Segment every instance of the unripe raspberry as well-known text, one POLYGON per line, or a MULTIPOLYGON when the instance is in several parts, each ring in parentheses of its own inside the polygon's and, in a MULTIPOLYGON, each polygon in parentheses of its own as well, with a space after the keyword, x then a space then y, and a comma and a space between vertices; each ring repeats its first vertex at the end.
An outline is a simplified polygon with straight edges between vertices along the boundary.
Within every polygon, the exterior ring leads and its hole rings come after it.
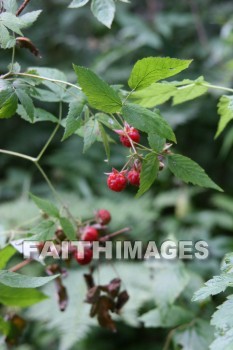
POLYGON ((137 188, 140 184, 140 173, 134 169, 132 169, 128 172, 127 177, 127 178, 130 184, 134 186, 137 186, 137 188))
POLYGON ((124 190, 127 184, 127 180, 125 175, 125 171, 123 172, 119 172, 115 169, 113 169, 112 173, 110 173, 107 179, 107 184, 109 188, 113 191, 118 192, 120 192, 124 190))
POLYGON ((81 237, 81 240, 85 241, 94 242, 92 241, 97 241, 98 239, 98 232, 95 228, 91 226, 87 226, 84 230, 84 231, 81 237))
POLYGON ((96 212, 96 220, 102 225, 107 225, 111 220, 111 215, 109 211, 105 209, 101 209, 96 212))
POLYGON ((84 254, 81 253, 83 252, 76 252, 74 255, 74 257, 79 264, 82 265, 86 265, 90 263, 92 261, 93 257, 93 253, 92 249, 88 247, 84 247, 84 254))
POLYGON ((129 128, 124 131, 128 134, 127 135, 124 134, 120 136, 120 140, 122 144, 126 147, 131 147, 131 144, 130 139, 134 142, 139 143, 140 139, 140 135, 138 130, 132 127, 129 128), (128 138, 127 136, 128 135, 128 138))

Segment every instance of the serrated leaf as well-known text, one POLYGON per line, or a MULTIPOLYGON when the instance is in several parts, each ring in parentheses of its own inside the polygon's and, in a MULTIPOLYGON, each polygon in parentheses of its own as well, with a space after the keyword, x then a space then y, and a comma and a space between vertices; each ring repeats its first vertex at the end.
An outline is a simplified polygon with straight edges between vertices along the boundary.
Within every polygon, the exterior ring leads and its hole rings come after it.
POLYGON ((16 93, 20 102, 25 110, 27 114, 31 121, 33 121, 34 117, 34 106, 31 98, 27 92, 21 89, 16 89, 16 93))
POLYGON ((144 327, 149 328, 161 328, 159 327, 166 328, 175 327, 180 325, 186 323, 190 322, 193 318, 194 316, 192 312, 181 307, 180 306, 172 305, 167 311, 165 316, 161 313, 160 309, 156 308, 147 312, 138 318, 142 322, 143 322, 144 327))
POLYGON ((38 241, 44 241, 52 239, 54 237, 56 229, 56 226, 54 222, 49 220, 45 220, 47 221, 43 221, 36 226, 29 230, 29 232, 36 235, 37 236, 33 236, 33 240, 38 241))
POLYGON ((6 90, 2 90, 0 93, 0 118, 8 118, 12 117, 15 113, 17 108, 18 100, 17 95, 16 97, 15 91, 11 88, 10 88, 6 90))
POLYGON ((233 328, 233 316, 232 318, 233 312, 233 295, 229 295, 231 296, 228 296, 226 301, 218 307, 218 309, 212 316, 211 321, 211 325, 212 325, 223 331, 226 329, 228 329, 233 328))
POLYGON ((0 269, 3 269, 6 265, 7 263, 16 252, 16 251, 11 245, 7 245, 7 246, 0 250, 0 269))
POLYGON ((19 17, 22 23, 22 28, 27 28, 33 24, 38 18, 42 11, 43 10, 38 10, 36 11, 32 11, 22 15, 19 17))
POLYGON ((50 216, 58 218, 60 217, 59 211, 57 207, 51 202, 47 200, 40 198, 30 193, 30 196, 31 198, 37 206, 37 207, 50 216))
POLYGON ((98 121, 95 119, 90 119, 85 123, 84 128, 84 145, 83 152, 85 153, 93 144, 97 139, 97 138, 99 135, 99 128, 98 121))
POLYGON ((91 10, 94 16, 102 23, 110 29, 114 18, 115 12, 115 4, 114 0, 92 0, 91 6, 91 10))
POLYGON ((11 272, 7 270, 1 270, 0 273, 0 283, 5 285, 6 286, 14 288, 35 288, 40 287, 48 283, 60 275, 47 276, 45 277, 36 277, 28 276, 17 273, 11 272))
POLYGON ((175 105, 186 102, 187 101, 192 100, 202 95, 208 91, 208 89, 207 87, 202 85, 198 82, 193 82, 192 84, 184 86, 177 88, 173 98, 173 105, 175 105))
POLYGON ((23 21, 21 21, 21 19, 17 17, 13 14, 9 12, 2 12, 0 15, 0 23, 2 24, 9 29, 18 34, 22 36, 23 36, 23 34, 20 29, 23 27, 23 21))
POLYGON ((77 236, 73 225, 70 221, 70 220, 65 217, 61 217, 60 219, 60 223, 63 230, 68 239, 72 241, 72 240, 76 240, 77 238, 77 236))
POLYGON ((218 113, 220 116, 220 118, 217 130, 215 137, 216 138, 220 135, 227 125, 233 118, 233 96, 227 96, 223 95, 220 99, 218 105, 218 113))
POLYGON ((99 124, 99 128, 101 136, 105 150, 108 161, 110 157, 110 148, 109 144, 108 135, 107 135, 105 130, 102 124, 100 122, 99 124))
POLYGON ((84 102, 82 103, 77 103, 76 101, 69 103, 69 109, 68 114, 66 118, 65 125, 65 129, 64 134, 62 140, 63 141, 65 140, 73 134, 74 134, 77 129, 82 125, 82 121, 81 117, 84 106, 84 102))
POLYGON ((149 133, 156 133, 163 138, 169 139, 170 140, 176 142, 176 138, 174 132, 164 118, 157 112, 153 112, 138 105, 132 104, 125 104, 122 108, 122 113, 125 119, 129 124, 142 131, 149 133))
POLYGON ((12 48, 10 47, 12 47, 10 43, 10 42, 12 38, 9 33, 9 32, 4 25, 0 22, 0 44, 2 49, 12 48))
POLYGON ((214 340, 211 344, 209 348, 211 350, 218 350, 222 349, 227 350, 233 350, 233 328, 232 328, 222 333, 224 334, 218 335, 217 339, 214 340))
POLYGON ((208 322, 200 319, 197 319, 189 324, 185 328, 180 330, 178 329, 174 334, 174 336, 175 344, 181 346, 183 350, 207 350, 214 336, 214 332, 213 327, 210 326, 208 322))
POLYGON ((77 8, 81 7, 85 5, 90 1, 88 0, 73 0, 68 7, 71 8, 77 8))
POLYGON ((155 153, 148 153, 142 163, 142 167, 140 175, 140 186, 136 196, 136 198, 138 198, 148 190, 152 185, 156 179, 158 174, 159 168, 159 161, 155 153))
POLYGON ((215 276, 211 279, 205 283, 205 286, 198 290, 194 295, 192 301, 196 301, 203 300, 209 297, 209 296, 218 294, 224 291, 225 291, 228 286, 233 286, 233 273, 228 273, 230 274, 223 274, 219 276, 215 276))
POLYGON ((153 83, 153 84, 146 88, 135 92, 130 96, 130 99, 134 100, 133 102, 140 105, 144 107, 151 108, 159 105, 162 104, 168 100, 172 97, 176 90, 176 88, 173 84, 165 83, 153 83))
POLYGON ((0 301, 3 305, 10 306, 27 307, 42 301, 48 298, 46 295, 39 291, 35 289, 27 288, 12 288, 8 286, 1 284, 0 285, 0 301))
POLYGON ((195 162, 189 158, 178 154, 172 154, 167 157, 168 159, 168 166, 172 173, 177 177, 183 181, 187 183, 192 183, 193 185, 197 185, 202 187, 211 188, 215 189, 219 191, 223 191, 218 185, 213 182, 205 172, 203 168, 202 168, 195 162))
POLYGON ((166 141, 167 140, 163 138, 156 134, 157 133, 149 133, 148 136, 148 140, 150 147, 154 150, 159 153, 162 152, 163 149, 165 145, 166 141))
POLYGON ((182 60, 173 58, 165 57, 149 57, 138 61, 133 68, 128 83, 131 89, 135 90, 138 89, 142 89, 147 87, 159 80, 167 78, 171 76, 175 75, 188 67, 193 60, 182 60))
POLYGON ((86 95, 91 106, 104 112, 111 113, 115 113, 120 111, 122 104, 121 100, 117 92, 98 76, 88 68, 73 65, 75 72, 77 75, 79 84, 86 95))
POLYGON ((54 115, 47 111, 40 108, 35 108, 34 111, 34 117, 33 121, 31 120, 22 105, 18 105, 16 113, 21 116, 20 117, 28 122, 33 123, 47 121, 55 123, 58 123, 58 120, 54 115))

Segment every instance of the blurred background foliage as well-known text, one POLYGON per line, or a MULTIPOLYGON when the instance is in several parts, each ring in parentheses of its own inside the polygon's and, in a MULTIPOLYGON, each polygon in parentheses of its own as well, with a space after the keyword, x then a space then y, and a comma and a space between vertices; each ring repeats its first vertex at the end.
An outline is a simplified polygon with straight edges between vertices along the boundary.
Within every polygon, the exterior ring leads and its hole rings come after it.
MULTIPOLYGON (((62 130, 47 151, 42 163, 56 187, 63 195, 72 212, 79 217, 88 217, 97 208, 105 207, 111 211, 113 217, 112 230, 128 226, 133 227, 129 238, 146 240, 153 239, 159 242, 172 235, 177 239, 206 239, 210 246, 210 258, 204 262, 188 262, 188 269, 196 276, 189 284, 190 301, 193 292, 207 279, 219 272, 219 264, 224 254, 233 250, 232 234, 233 230, 233 164, 232 160, 233 144, 233 126, 229 126, 216 142, 214 137, 218 121, 217 102, 221 92, 214 90, 198 99, 173 107, 169 101, 161 107, 164 116, 174 128, 178 139, 177 151, 190 157, 204 167, 208 174, 226 191, 220 195, 213 192, 185 186, 177 181, 164 170, 150 192, 139 200, 133 199, 134 189, 118 194, 112 193, 107 189, 105 172, 114 167, 122 167, 126 150, 117 144, 112 145, 110 165, 104 162, 105 154, 101 144, 94 145, 86 154, 82 154, 82 140, 75 135, 61 144, 62 130)), ((77 9, 67 9, 68 0, 31 1, 30 10, 42 8, 44 12, 36 23, 26 34, 40 50, 42 58, 36 58, 27 51, 17 49, 16 57, 24 69, 31 66, 44 66, 60 69, 65 72, 69 80, 75 82, 72 63, 89 67, 113 84, 126 82, 133 64, 138 59, 149 56, 167 56, 194 60, 189 70, 179 75, 179 79, 186 78, 194 79, 201 75, 212 84, 232 86, 233 50, 233 17, 231 0, 184 0, 177 2, 170 0, 132 0, 129 4, 117 2, 116 16, 111 30, 107 29, 94 18, 88 6, 77 9)), ((22 160, 1 155, 0 160, 1 171, 0 178, 0 230, 5 231, 36 215, 37 211, 27 198, 27 191, 43 196, 50 195, 46 184, 33 166, 22 160)), ((114 350, 119 348, 139 350, 145 348, 162 350, 168 331, 160 328, 137 328, 128 320, 126 324, 120 321, 118 334, 114 335, 97 327, 84 329, 79 343, 73 349, 86 350, 91 348, 114 350)), ((41 309, 42 302, 26 315, 32 319, 19 350, 49 349, 58 349, 59 339, 63 338, 60 350, 66 349, 67 330, 61 330, 64 315, 59 315, 55 305, 51 306, 50 316, 54 312, 53 321, 44 310, 50 310, 46 305, 41 309), (45 327, 45 321, 49 321, 49 327, 45 327)), ((1 120, 0 136, 1 147, 36 156, 50 134, 54 125, 47 123, 28 124, 19 117, 8 120, 1 120)), ((80 324, 90 324, 87 315, 79 304, 83 297, 78 284, 72 300, 78 299, 77 308, 78 321, 72 327, 72 334, 78 338, 80 324)), ((222 300, 218 296, 200 316, 208 321, 215 307, 222 300)), ((5 72, 10 60, 9 51, 1 51, 0 72, 5 72)), ((57 104, 45 105, 39 101, 39 105, 57 115, 57 104)), ((138 303, 138 311, 151 298, 145 297, 141 288, 141 299, 138 303)), ((125 273, 127 281, 131 271, 129 267, 125 273)), ((206 350, 205 345, 194 349, 206 350)), ((132 293, 132 302, 138 297, 132 293)), ((196 305, 190 304, 190 309, 196 309, 196 305)), ((143 272, 137 277, 143 280, 143 272)), ((183 304, 188 303, 183 295, 183 304)), ((109 277, 115 274, 112 270, 109 277)))

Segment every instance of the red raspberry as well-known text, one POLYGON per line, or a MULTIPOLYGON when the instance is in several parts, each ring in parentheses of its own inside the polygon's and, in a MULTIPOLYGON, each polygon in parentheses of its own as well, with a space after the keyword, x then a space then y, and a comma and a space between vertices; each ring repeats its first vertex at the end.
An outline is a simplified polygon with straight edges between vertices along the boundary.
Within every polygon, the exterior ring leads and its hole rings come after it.
POLYGON ((105 209, 101 209, 97 211, 96 216, 96 220, 102 224, 100 225, 107 225, 111 220, 111 215, 109 211, 105 209))
POLYGON ((132 127, 126 127, 125 130, 126 134, 127 132, 128 137, 124 134, 120 136, 120 140, 122 144, 126 147, 131 147, 131 143, 129 139, 129 138, 134 142, 139 143, 140 139, 140 135, 138 130, 132 127))
POLYGON ((124 190, 127 184, 127 180, 125 175, 125 171, 123 172, 119 172, 115 169, 113 169, 112 173, 110 173, 107 179, 107 184, 109 188, 113 191, 118 192, 120 192, 124 190))
POLYGON ((99 235, 97 230, 93 227, 91 226, 87 226, 84 230, 83 234, 82 234, 81 238, 83 241, 87 241, 91 242, 99 240, 98 239, 98 235, 99 235))
POLYGON ((140 184, 140 173, 134 169, 132 169, 128 172, 127 177, 130 184, 138 187, 140 184))
POLYGON ((84 248, 84 254, 81 253, 83 252, 76 252, 74 255, 74 257, 79 264, 82 265, 86 265, 90 263, 92 261, 93 257, 93 253, 92 249, 91 249, 88 247, 84 248))

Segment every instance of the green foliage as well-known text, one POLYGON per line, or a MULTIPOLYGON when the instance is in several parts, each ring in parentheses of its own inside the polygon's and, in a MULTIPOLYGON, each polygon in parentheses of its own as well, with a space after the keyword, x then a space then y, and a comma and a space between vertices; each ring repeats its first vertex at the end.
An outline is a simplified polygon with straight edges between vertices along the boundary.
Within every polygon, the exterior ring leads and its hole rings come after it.
POLYGON ((168 164, 169 168, 174 175, 179 178, 183 181, 187 183, 191 183, 202 187, 206 187, 213 188, 219 191, 222 191, 222 189, 212 181, 201 167, 195 162, 188 158, 181 155, 176 154, 172 154, 167 157, 168 159, 168 164))
POLYGON ((9 286, 1 284, 0 285, 0 301, 3 305, 7 306, 28 307, 32 305, 47 299, 47 296, 41 292, 33 288, 13 288, 9 286))
POLYGON ((165 57, 167 58, 159 57, 149 57, 138 61, 135 65, 131 73, 128 83, 131 89, 136 90, 145 88, 149 86, 157 81, 170 77, 177 74, 188 67, 192 61, 190 60, 181 60, 173 58, 165 57))
POLYGON ((0 283, 5 285, 9 287, 18 288, 35 288, 40 287, 56 278, 58 275, 51 276, 45 277, 36 277, 28 276, 8 271, 9 270, 1 270, 0 273, 0 283))
POLYGON ((79 84, 86 95, 91 106, 104 112, 111 113, 119 112, 122 104, 120 98, 115 90, 112 88, 104 81, 100 78, 93 72, 89 69, 82 67, 74 65, 74 70, 78 77, 79 84))
POLYGON ((155 153, 149 153, 144 159, 142 163, 142 169, 140 175, 140 187, 139 189, 136 197, 138 198, 150 188, 156 179, 158 174, 159 168, 159 161, 155 153))
POLYGON ((69 104, 69 109, 68 114, 66 118, 65 125, 65 129, 64 134, 62 140, 63 141, 65 140, 73 134, 74 134, 79 127, 81 127, 82 123, 82 119, 81 118, 84 106, 84 103, 80 103, 75 101, 69 104))
POLYGON ((15 253, 17 251, 10 245, 5 246, 3 249, 0 250, 0 269, 6 268, 5 267, 7 263, 15 253))
POLYGON ((156 132, 160 136, 170 140, 176 142, 176 138, 171 128, 164 118, 157 112, 153 112, 140 106, 133 104, 125 104, 122 109, 122 113, 126 121, 131 125, 140 130, 148 133, 152 132, 156 132))
POLYGON ((76 240, 76 233, 74 228, 72 224, 69 219, 68 219, 65 217, 60 217, 60 223, 63 230, 68 239, 72 241, 72 240, 76 240))
POLYGON ((39 209, 43 210, 42 211, 50 216, 58 218, 60 217, 59 211, 57 207, 51 202, 47 200, 40 198, 32 194, 30 194, 31 199, 32 199, 39 209))
POLYGON ((115 12, 115 4, 114 0, 92 0, 91 6, 91 10, 94 16, 102 23, 109 28, 111 28, 111 25, 114 18, 115 12))
POLYGON ((227 125, 233 118, 233 96, 227 96, 223 95, 220 99, 218 105, 218 113, 220 116, 220 118, 216 135, 216 138, 220 135, 227 125))

